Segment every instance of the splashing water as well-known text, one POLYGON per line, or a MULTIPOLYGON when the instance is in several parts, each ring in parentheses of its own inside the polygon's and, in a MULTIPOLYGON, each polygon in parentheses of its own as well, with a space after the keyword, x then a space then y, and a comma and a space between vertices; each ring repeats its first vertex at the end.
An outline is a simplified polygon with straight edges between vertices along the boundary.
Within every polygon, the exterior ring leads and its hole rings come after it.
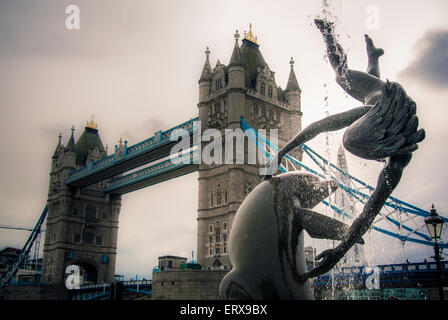
MULTIPOLYGON (((337 66, 340 77, 346 87, 350 90, 351 88, 349 81, 347 76, 349 71, 347 63, 347 57, 345 53, 341 51, 341 47, 335 46, 335 55, 338 56, 339 65, 337 66)), ((335 14, 336 10, 335 6, 330 4, 330 1, 326 0, 322 0, 321 4, 322 8, 322 14, 319 18, 323 20, 328 21, 332 23, 333 27, 337 25, 341 25, 339 17, 335 14)), ((325 29, 322 35, 325 37, 329 36, 333 38, 339 43, 340 34, 334 32, 332 27, 331 30, 325 29)), ((328 64, 328 56, 329 55, 325 54, 324 59, 328 64)), ((345 34, 349 40, 351 37, 346 31, 345 34)))

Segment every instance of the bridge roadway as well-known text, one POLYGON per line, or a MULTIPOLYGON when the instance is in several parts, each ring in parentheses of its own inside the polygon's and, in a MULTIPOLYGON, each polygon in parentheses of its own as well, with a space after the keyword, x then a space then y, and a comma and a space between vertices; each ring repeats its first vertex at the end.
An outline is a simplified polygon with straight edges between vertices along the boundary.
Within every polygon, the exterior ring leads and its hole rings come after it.
MULTIPOLYGON (((72 172, 65 182, 69 186, 81 188, 110 178, 142 166, 169 156, 173 146, 178 142, 176 141, 171 141, 170 136, 176 129, 183 129, 187 131, 190 139, 190 148, 194 143, 192 138, 194 126, 193 123, 199 119, 197 117, 165 131, 160 131, 154 134, 154 136, 129 147, 125 144, 122 156, 117 156, 117 152, 89 164, 72 172)), ((188 169, 176 170, 185 174, 197 170, 197 166, 193 166, 188 169)), ((117 188, 113 189, 116 193, 120 193, 117 188)), ((133 191, 128 188, 126 192, 133 191)), ((175 175, 169 178, 173 178, 177 175, 175 175)))
POLYGON ((142 169, 123 176, 118 177, 106 183, 104 191, 105 193, 118 194, 125 194, 152 185, 178 177, 199 170, 199 164, 197 164, 198 155, 196 151, 192 151, 177 158, 168 159, 142 169))
MULTIPOLYGON (((379 268, 379 283, 380 289, 391 288, 412 288, 421 287, 426 288, 433 287, 437 287, 438 279, 437 268, 435 262, 423 262, 421 263, 396 264, 373 266, 368 269, 363 266, 344 267, 339 270, 335 270, 333 274, 327 273, 318 277, 312 282, 312 286, 316 289, 329 289, 334 282, 335 288, 350 287, 354 289, 366 289, 366 282, 368 277, 373 275, 373 267, 379 268)), ((442 262, 442 281, 444 286, 448 286, 448 262, 442 262)))
MULTIPOLYGON (((107 298, 111 295, 111 284, 107 283, 108 284, 95 284, 82 286, 78 289, 69 290, 69 295, 71 300, 95 300, 107 298)), ((124 295, 126 291, 132 293, 136 296, 141 295, 146 295, 150 297, 152 294, 152 280, 133 280, 129 281, 122 281, 124 293, 123 291, 124 295)))

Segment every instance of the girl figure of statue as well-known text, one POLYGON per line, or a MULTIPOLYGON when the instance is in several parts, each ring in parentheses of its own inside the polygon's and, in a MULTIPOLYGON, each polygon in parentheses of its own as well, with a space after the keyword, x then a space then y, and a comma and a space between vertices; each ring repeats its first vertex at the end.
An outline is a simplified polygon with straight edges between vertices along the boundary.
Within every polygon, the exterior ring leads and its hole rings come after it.
POLYGON ((332 269, 352 246, 359 241, 364 234, 370 227, 385 202, 400 181, 403 171, 412 158, 412 152, 418 149, 417 144, 425 138, 425 133, 423 129, 418 130, 418 119, 416 115, 416 104, 398 83, 380 80, 379 59, 385 52, 381 49, 377 49, 370 38, 365 34, 366 45, 368 56, 368 65, 367 72, 358 71, 349 69, 347 63, 347 57, 334 34, 334 24, 325 20, 315 19, 315 23, 324 38, 330 63, 335 72, 337 83, 352 97, 361 102, 363 106, 344 112, 327 117, 310 125, 299 133, 281 149, 268 165, 268 169, 276 169, 286 154, 291 150, 310 140, 320 133, 339 130, 348 126, 343 137, 343 145, 349 152, 363 159, 385 161, 386 165, 380 173, 375 190, 365 205, 361 214, 356 218, 340 244, 332 249, 325 250, 315 258, 322 261, 315 268, 301 276, 301 280, 305 281, 309 278, 325 273, 332 269))

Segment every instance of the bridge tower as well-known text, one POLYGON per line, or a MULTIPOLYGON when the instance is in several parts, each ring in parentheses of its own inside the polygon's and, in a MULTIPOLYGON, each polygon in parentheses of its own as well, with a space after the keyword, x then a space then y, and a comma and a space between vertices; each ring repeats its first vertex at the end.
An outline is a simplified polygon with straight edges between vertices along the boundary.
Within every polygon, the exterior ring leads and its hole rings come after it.
POLYGON ((118 222, 121 205, 121 196, 106 195, 103 191, 106 180, 80 189, 67 186, 64 181, 72 170, 91 163, 107 155, 98 133, 98 129, 92 118, 86 125, 83 133, 75 145, 74 132, 74 127, 66 147, 61 142, 61 135, 59 135, 59 142, 52 157, 47 205, 48 209, 43 256, 43 262, 41 282, 57 285, 64 284, 66 279, 65 270, 68 265, 78 265, 85 281, 94 282, 109 282, 114 280, 117 245, 118 222))
MULTIPOLYGON (((282 146, 301 130, 301 91, 294 71, 292 58, 289 78, 285 90, 276 84, 275 75, 263 58, 257 39, 252 32, 252 25, 245 34, 240 47, 238 30, 235 34, 235 44, 228 66, 224 65, 218 60, 213 71, 210 62, 210 53, 209 48, 205 51, 206 59, 199 81, 199 119, 201 123, 201 134, 210 127, 221 131, 224 151, 224 129, 240 129, 240 116, 256 130, 264 128, 269 135, 270 129, 278 129, 278 145, 282 146)), ((215 164, 208 165, 201 161, 199 171, 197 259, 204 269, 222 269, 227 270, 231 269, 227 245, 234 216, 245 197, 262 179, 259 172, 259 164, 247 164, 247 142, 245 142, 245 164, 215 164)), ((208 142, 202 142, 201 146, 203 151, 208 142)), ((301 160, 301 154, 295 153, 294 157, 301 160)))

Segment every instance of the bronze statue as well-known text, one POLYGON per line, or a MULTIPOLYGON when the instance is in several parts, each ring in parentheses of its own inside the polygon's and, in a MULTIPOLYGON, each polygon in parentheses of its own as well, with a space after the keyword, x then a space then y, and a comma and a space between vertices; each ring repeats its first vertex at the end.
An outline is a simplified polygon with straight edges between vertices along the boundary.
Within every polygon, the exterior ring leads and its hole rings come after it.
POLYGON ((400 84, 381 81, 378 60, 385 51, 375 48, 369 36, 365 36, 369 62, 367 73, 348 69, 346 56, 333 33, 333 24, 316 18, 315 22, 324 37, 330 62, 336 74, 336 81, 349 95, 362 102, 364 106, 327 117, 308 126, 282 148, 268 165, 268 169, 276 170, 282 159, 288 152, 313 138, 322 132, 333 131, 348 127, 344 134, 343 143, 347 150, 363 159, 386 161, 386 165, 379 176, 376 188, 365 205, 363 211, 350 227, 341 222, 310 210, 337 189, 337 184, 333 181, 320 179, 314 174, 303 172, 293 172, 267 177, 245 199, 236 213, 229 241, 229 254, 233 268, 223 279, 220 286, 220 298, 228 299, 314 299, 308 280, 331 270, 355 243, 364 244, 362 237, 369 228, 387 199, 400 181, 402 173, 425 134, 423 129, 417 130, 418 122, 415 103, 407 96, 400 84), (319 254, 315 259, 323 261, 307 273, 303 249, 303 229, 312 237, 339 240, 340 244, 319 254))
POLYGON ((366 47, 369 58, 368 73, 349 69, 347 63, 347 58, 342 48, 334 36, 334 25, 330 22, 316 18, 315 23, 322 34, 327 47, 328 57, 332 67, 335 71, 337 83, 351 96, 365 105, 349 111, 333 115, 309 125, 281 149, 268 166, 278 165, 286 154, 294 148, 308 141, 323 132, 333 131, 348 127, 343 136, 343 145, 349 152, 363 159, 386 161, 386 165, 379 175, 377 186, 365 206, 359 217, 355 219, 349 230, 338 246, 324 251, 315 258, 323 261, 309 272, 301 275, 302 281, 327 272, 332 269, 345 254, 362 236, 370 227, 386 200, 398 184, 401 178, 403 170, 411 160, 413 151, 417 150, 418 144, 426 137, 423 129, 418 130, 418 119, 416 115, 416 105, 399 84, 388 81, 384 82, 380 78, 378 59, 385 51, 375 48, 371 39, 366 35, 366 47))

